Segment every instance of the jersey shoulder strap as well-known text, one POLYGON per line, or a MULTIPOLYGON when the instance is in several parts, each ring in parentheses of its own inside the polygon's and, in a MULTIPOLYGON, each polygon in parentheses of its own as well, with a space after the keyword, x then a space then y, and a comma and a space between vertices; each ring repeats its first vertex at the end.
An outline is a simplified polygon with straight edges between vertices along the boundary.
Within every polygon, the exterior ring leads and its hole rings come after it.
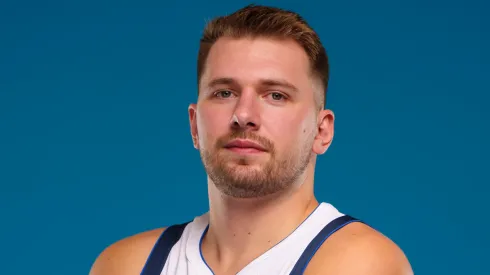
POLYGON ((309 244, 305 249, 293 268, 290 275, 302 275, 304 272, 308 264, 316 252, 327 239, 331 235, 345 226, 353 222, 360 222, 360 220, 354 218, 348 215, 344 215, 335 219, 326 225, 309 244))
POLYGON ((185 228, 189 222, 181 224, 173 225, 168 227, 164 230, 153 248, 141 273, 141 275, 160 275, 162 271, 167 259, 170 252, 173 247, 180 239, 182 235, 185 228))

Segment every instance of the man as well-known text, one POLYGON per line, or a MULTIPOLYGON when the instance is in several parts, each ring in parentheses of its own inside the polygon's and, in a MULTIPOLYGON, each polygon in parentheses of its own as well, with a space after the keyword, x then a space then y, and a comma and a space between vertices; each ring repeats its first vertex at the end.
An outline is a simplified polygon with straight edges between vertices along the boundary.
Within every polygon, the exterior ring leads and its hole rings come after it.
POLYGON ((140 233, 117 242, 103 251, 92 266, 91 275, 178 275, 209 274, 272 275, 295 274, 318 275, 322 274, 349 275, 399 275, 412 274, 411 268, 403 252, 389 239, 356 219, 341 213, 329 203, 319 203, 315 198, 313 188, 316 157, 325 153, 332 141, 334 130, 334 113, 324 107, 329 71, 327 55, 317 35, 298 14, 280 9, 250 5, 228 16, 217 18, 207 25, 202 38, 198 58, 198 101, 189 107, 190 128, 194 146, 199 151, 208 176, 209 212, 187 223, 140 233))

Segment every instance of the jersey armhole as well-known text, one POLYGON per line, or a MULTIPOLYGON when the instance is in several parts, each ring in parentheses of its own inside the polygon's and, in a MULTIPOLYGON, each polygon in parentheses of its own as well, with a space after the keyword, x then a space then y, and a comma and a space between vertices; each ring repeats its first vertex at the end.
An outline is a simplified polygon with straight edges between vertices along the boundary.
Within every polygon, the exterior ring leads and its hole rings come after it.
POLYGON ((310 261, 321 246, 331 235, 345 226, 351 223, 356 222, 363 222, 359 220, 348 215, 344 215, 335 219, 326 225, 316 236, 309 244, 305 249, 290 273, 290 275, 302 275, 310 261))
POLYGON ((185 228, 189 222, 180 224, 170 226, 164 229, 151 251, 145 264, 140 275, 160 275, 166 262, 170 252, 173 247, 180 239, 182 235, 185 228))

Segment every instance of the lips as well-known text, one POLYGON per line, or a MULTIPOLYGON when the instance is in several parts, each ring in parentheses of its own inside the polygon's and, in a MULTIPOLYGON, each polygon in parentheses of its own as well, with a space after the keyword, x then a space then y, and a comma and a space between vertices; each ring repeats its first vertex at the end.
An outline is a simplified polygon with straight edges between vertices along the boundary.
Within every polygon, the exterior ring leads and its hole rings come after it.
POLYGON ((224 147, 230 149, 234 148, 243 149, 252 149, 260 151, 267 151, 266 148, 265 148, 259 144, 248 140, 242 140, 236 139, 238 140, 234 140, 226 144, 224 147))

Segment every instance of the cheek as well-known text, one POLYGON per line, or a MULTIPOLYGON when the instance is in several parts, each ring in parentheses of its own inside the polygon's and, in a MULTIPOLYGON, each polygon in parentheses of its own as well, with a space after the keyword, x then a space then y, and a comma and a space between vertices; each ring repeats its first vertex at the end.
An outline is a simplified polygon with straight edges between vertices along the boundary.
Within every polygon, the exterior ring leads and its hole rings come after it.
POLYGON ((280 119, 272 119, 271 115, 267 120, 268 128, 275 145, 284 149, 291 148, 303 147, 306 143, 310 143, 314 138, 316 131, 316 117, 309 115, 306 116, 296 115, 286 115, 280 116, 280 119))
POLYGON ((288 114, 287 115, 275 116, 266 116, 264 123, 267 130, 276 146, 285 148, 293 146, 296 146, 299 141, 301 141, 303 135, 305 135, 304 131, 307 125, 300 119, 296 116, 288 114))
POLYGON ((209 108, 203 108, 197 112, 197 129, 199 137, 200 145, 205 146, 211 142, 215 142, 218 138, 226 134, 228 127, 229 120, 216 109, 212 110, 209 108))
POLYGON ((317 132, 317 129, 316 118, 313 117, 303 122, 301 128, 302 126, 302 133, 303 139, 307 140, 311 140, 312 139, 316 136, 317 132))

